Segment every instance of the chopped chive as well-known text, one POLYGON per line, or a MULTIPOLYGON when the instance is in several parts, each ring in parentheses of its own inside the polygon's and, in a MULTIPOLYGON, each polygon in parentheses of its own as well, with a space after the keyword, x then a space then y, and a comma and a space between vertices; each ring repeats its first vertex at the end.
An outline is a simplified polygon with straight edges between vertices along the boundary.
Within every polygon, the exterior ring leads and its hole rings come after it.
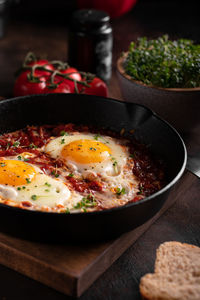
POLYGON ((11 144, 8 142, 6 146, 6 150, 8 150, 11 144))
POLYGON ((82 200, 77 203, 74 207, 76 209, 84 209, 82 210, 86 212, 86 208, 91 208, 97 205, 96 201, 93 195, 89 194, 87 197, 83 197, 82 200))
POLYGON ((45 184, 46 186, 51 187, 51 183, 50 185, 47 181, 45 184))
POLYGON ((21 142, 17 141, 13 143, 13 147, 17 147, 21 144, 19 143, 21 142))
POLYGON ((26 180, 28 184, 32 182, 31 181, 29 178, 26 178, 26 180))
POLYGON ((65 131, 64 130, 60 132, 60 136, 68 136, 69 134, 65 131))
POLYGON ((68 207, 65 212, 66 214, 70 214, 70 211, 68 207))
POLYGON ((7 165, 4 163, 0 163, 1 168, 2 167, 5 167, 7 165))
POLYGON ((50 173, 56 177, 56 178, 59 177, 59 173, 58 175, 55 170, 50 173))
POLYGON ((33 143, 32 142, 29 146, 29 148, 32 148, 30 149, 35 148, 33 149, 39 148, 33 143))
POLYGON ((74 177, 74 175, 75 174, 71 173, 67 175, 70 177, 74 177))
POLYGON ((95 141, 96 139, 97 141, 100 136, 101 138, 100 134, 96 134, 94 137, 95 141))
POLYGON ((21 156, 17 156, 18 160, 21 160, 23 158, 21 156))
POLYGON ((65 143, 65 139, 63 138, 60 143, 63 144, 65 143))
POLYGON ((36 199, 37 201, 37 195, 33 195, 32 194, 31 199, 35 201, 36 199))
POLYGON ((45 192, 50 192, 50 190, 49 189, 45 189, 45 192))
POLYGON ((30 160, 28 158, 24 158, 25 163, 26 162, 30 160))
POLYGON ((123 195, 127 192, 126 191, 124 187, 122 189, 118 188, 116 190, 116 194, 119 195, 123 195))
POLYGON ((17 190, 21 190, 21 187, 18 187, 17 190))
POLYGON ((139 192, 136 194, 142 194, 144 191, 144 187, 141 185, 139 185, 139 192))

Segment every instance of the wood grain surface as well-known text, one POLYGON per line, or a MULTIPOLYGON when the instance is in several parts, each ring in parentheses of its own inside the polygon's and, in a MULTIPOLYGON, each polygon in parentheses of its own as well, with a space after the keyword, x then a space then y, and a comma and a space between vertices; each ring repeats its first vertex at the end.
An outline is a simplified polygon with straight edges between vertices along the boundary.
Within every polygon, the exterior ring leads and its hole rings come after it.
POLYGON ((69 295, 80 296, 106 269, 129 247, 147 230, 149 226, 165 212, 191 185, 192 181, 187 179, 185 175, 179 183, 178 183, 170 194, 162 208, 153 218, 141 226, 128 233, 124 234, 117 239, 105 243, 72 245, 69 244, 63 245, 46 244, 27 241, 13 237, 0 233, 0 263, 60 291, 69 295), (184 183, 185 190, 181 190, 184 183))

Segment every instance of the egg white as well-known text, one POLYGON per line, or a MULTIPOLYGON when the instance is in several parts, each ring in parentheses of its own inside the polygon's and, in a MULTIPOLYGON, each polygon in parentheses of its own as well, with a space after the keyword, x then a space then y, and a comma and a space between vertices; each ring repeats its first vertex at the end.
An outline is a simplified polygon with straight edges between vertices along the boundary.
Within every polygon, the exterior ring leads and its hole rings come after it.
POLYGON ((98 142, 105 144, 111 149, 112 155, 105 151, 104 154, 103 152, 104 157, 103 161, 98 163, 89 163, 85 164, 79 163, 74 160, 70 159, 65 159, 61 153, 64 146, 74 141, 79 140, 88 140, 97 141, 94 134, 89 134, 91 133, 85 134, 75 132, 69 135, 60 137, 54 138, 47 144, 45 148, 45 152, 49 154, 52 158, 57 159, 61 159, 70 170, 74 173, 80 173, 83 175, 89 170, 102 175, 109 176, 114 176, 118 175, 121 171, 126 162, 128 155, 125 151, 121 145, 117 144, 116 140, 111 137, 105 136, 98 136, 98 142))
MULTIPOLYGON (((41 169, 34 165, 28 164, 33 167, 36 173, 33 180, 23 185, 15 186, 11 186, 3 184, 0 184, 0 198, 7 199, 11 200, 17 203, 20 203, 24 201, 27 201, 37 208, 46 207, 53 208, 59 205, 61 205, 66 208, 72 209, 82 198, 82 196, 75 192, 70 190, 63 181, 59 179, 53 178, 45 174, 41 169)), ((17 160, 17 157, 9 157, 9 159, 17 160)), ((21 157, 25 157, 22 153, 21 157)))

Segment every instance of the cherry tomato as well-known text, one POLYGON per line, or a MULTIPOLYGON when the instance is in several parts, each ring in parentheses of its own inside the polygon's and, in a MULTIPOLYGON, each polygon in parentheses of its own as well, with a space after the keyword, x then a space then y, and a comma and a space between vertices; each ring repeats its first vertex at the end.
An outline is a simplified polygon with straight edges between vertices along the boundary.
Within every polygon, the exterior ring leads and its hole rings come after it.
MULTIPOLYGON (((69 77, 78 81, 81 81, 82 79, 81 75, 80 74, 77 69, 71 67, 69 68, 68 68, 64 70, 60 70, 61 73, 64 74, 69 74, 69 77), (71 73, 73 74, 70 74, 71 73)), ((75 92, 74 91, 75 86, 73 81, 66 79, 64 79, 64 80, 71 88, 71 92, 75 92)), ((64 77, 58 76, 59 78, 63 80, 63 78, 64 77)))
MULTIPOLYGON (((37 65, 46 67, 44 68, 47 69, 51 71, 54 71, 54 69, 53 65, 48 62, 48 60, 46 60, 42 59, 44 60, 39 60, 29 63, 28 65, 32 66, 37 65)), ((47 76, 51 74, 50 72, 42 70, 36 69, 34 73, 35 76, 43 76, 41 75, 47 76)))
POLYGON ((104 81, 97 77, 96 77, 91 81, 93 82, 89 83, 90 87, 84 87, 83 85, 79 84, 78 87, 80 93, 91 95, 95 95, 105 97, 109 96, 108 95, 108 90, 107 86, 104 81))
MULTIPOLYGON (((51 75, 51 72, 40 70, 36 68, 32 74, 36 77, 35 80, 30 81, 28 78, 31 72, 31 70, 26 70, 19 75, 15 82, 14 87, 14 96, 21 96, 33 94, 41 94, 45 92, 47 77, 51 75)), ((33 66, 37 65, 42 66, 49 70, 54 71, 54 67, 46 60, 38 60, 28 64, 29 66, 33 66)))
POLYGON ((28 77, 27 77, 30 72, 29 71, 25 71, 20 74, 16 80, 14 86, 14 96, 21 96, 33 94, 40 94, 44 93, 46 86, 46 77, 44 76, 38 77, 38 81, 40 82, 32 82, 28 80, 28 77))
POLYGON ((73 91, 72 87, 64 80, 60 80, 60 78, 56 77, 55 76, 54 82, 57 86, 54 88, 52 88, 51 84, 47 84, 45 89, 44 92, 45 93, 72 93, 73 91))

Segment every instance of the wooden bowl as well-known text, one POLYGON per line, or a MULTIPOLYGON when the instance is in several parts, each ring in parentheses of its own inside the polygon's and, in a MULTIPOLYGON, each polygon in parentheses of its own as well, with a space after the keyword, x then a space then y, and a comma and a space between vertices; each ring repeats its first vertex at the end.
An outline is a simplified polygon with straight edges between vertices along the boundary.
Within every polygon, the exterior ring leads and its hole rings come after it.
POLYGON ((122 94, 125 100, 129 102, 133 102, 141 104, 146 106, 158 114, 167 121, 178 130, 182 132, 189 132, 200 123, 200 87, 196 88, 163 88, 152 86, 148 86, 141 82, 133 80, 130 76, 125 73, 124 66, 124 62, 127 56, 127 52, 123 56, 118 59, 117 64, 117 73, 122 94))

